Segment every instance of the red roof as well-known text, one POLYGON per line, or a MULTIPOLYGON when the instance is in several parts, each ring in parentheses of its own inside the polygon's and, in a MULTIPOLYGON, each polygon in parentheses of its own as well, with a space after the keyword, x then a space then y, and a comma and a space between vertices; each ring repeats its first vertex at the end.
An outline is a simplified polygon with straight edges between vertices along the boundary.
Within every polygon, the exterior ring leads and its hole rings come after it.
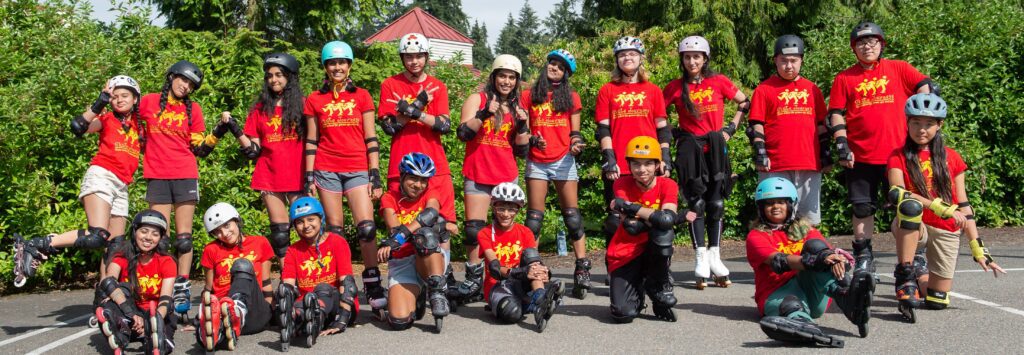
POLYGON ((472 44, 475 42, 464 34, 455 29, 418 7, 415 7, 393 22, 364 40, 364 44, 371 44, 377 42, 386 42, 396 40, 409 33, 414 32, 420 33, 431 39, 439 39, 472 44))

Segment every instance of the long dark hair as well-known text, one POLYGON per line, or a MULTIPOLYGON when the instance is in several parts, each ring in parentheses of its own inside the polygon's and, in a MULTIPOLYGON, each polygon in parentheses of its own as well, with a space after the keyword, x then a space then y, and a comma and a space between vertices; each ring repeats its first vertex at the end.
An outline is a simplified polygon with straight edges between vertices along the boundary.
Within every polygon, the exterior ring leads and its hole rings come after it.
POLYGON ((573 108, 572 95, 573 90, 569 81, 569 72, 562 63, 556 64, 561 68, 565 74, 560 82, 552 84, 546 74, 539 75, 539 77, 532 87, 530 99, 533 105, 540 105, 547 101, 547 95, 549 91, 552 93, 552 107, 557 112, 571 112, 573 108))
MULTIPOLYGON (((520 75, 516 73, 516 82, 515 86, 505 99, 506 100, 502 100, 499 93, 495 87, 496 77, 500 70, 494 70, 490 74, 486 85, 484 91, 487 96, 495 99, 500 103, 507 103, 513 117, 516 121, 520 119, 517 107, 519 107, 519 93, 522 79, 520 75)), ((503 123, 503 111, 495 114, 493 118, 495 121, 496 129, 500 129, 503 123)))
MULTIPOLYGON (((168 95, 172 84, 173 79, 176 74, 169 74, 166 78, 163 86, 161 90, 159 105, 160 105, 160 111, 155 115, 158 117, 163 113, 166 107, 168 95)), ((188 95, 185 97, 180 99, 185 106, 187 119, 188 124, 186 130, 190 130, 192 126, 192 103, 188 95)))
MULTIPOLYGON (((940 129, 933 138, 927 145, 930 152, 930 161, 932 173, 931 183, 938 196, 948 203, 952 203, 952 195, 953 196, 951 179, 947 163, 945 147, 943 135, 940 129)), ((911 182, 916 190, 923 196, 930 198, 934 198, 933 194, 928 188, 927 182, 921 170, 921 166, 919 157, 920 147, 908 135, 905 142, 902 152, 906 162, 906 169, 911 182)))
MULTIPOLYGON (((121 248, 114 254, 119 254, 127 260, 128 264, 126 268, 131 292, 136 296, 139 289, 139 282, 137 273, 137 269, 140 257, 143 255, 137 244, 135 233, 136 227, 129 228, 129 235, 125 236, 131 240, 121 244, 121 248)), ((158 247, 155 247, 150 251, 155 258, 158 255, 170 256, 167 252, 158 247)), ((167 238, 167 236, 162 236, 162 238, 167 238)))
MULTIPOLYGON (((695 105, 690 98, 688 86, 692 78, 691 76, 684 66, 682 54, 679 57, 679 66, 682 73, 681 79, 682 83, 682 97, 681 99, 687 112, 696 119, 700 119, 699 113, 695 105)), ((719 74, 718 73, 710 69, 708 56, 704 54, 705 62, 701 69, 701 77, 706 79, 719 74)))
POLYGON ((280 94, 274 93, 265 79, 263 83, 263 88, 251 110, 255 110, 262 104, 262 111, 268 118, 273 117, 277 100, 281 99, 282 117, 282 129, 285 134, 294 132, 300 137, 304 137, 306 130, 306 121, 303 115, 303 95, 298 75, 283 67, 279 67, 287 79, 287 83, 283 90, 280 94))

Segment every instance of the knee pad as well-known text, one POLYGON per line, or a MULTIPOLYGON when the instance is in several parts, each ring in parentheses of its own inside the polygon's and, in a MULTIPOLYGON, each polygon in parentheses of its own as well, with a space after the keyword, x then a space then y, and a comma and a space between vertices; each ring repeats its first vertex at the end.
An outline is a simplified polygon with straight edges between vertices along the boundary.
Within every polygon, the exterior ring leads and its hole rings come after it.
POLYGON ((582 223, 582 219, 578 208, 565 208, 562 212, 563 221, 566 227, 567 233, 573 242, 579 240, 585 235, 582 223))
POLYGON ((412 314, 405 317, 395 317, 390 314, 387 315, 388 324, 392 330, 400 331, 410 329, 413 323, 412 314))
POLYGON ((174 242, 174 246, 176 250, 177 255, 181 256, 180 255, 191 252, 193 249, 193 242, 191 233, 178 233, 174 242))
POLYGON ((869 217, 874 215, 876 208, 873 204, 869 203, 855 203, 852 208, 854 216, 858 218, 864 218, 869 217))
POLYGON ((622 224, 622 218, 621 214, 617 212, 610 211, 606 217, 603 223, 602 230, 603 234, 609 239, 614 235, 620 224, 622 224))
POLYGON ((897 218, 899 221, 899 228, 907 230, 915 231, 919 230, 922 222, 923 208, 923 204, 913 198, 902 201, 897 207, 897 218))
POLYGON ((779 316, 785 317, 792 313, 799 312, 803 312, 808 313, 802 301, 797 297, 793 295, 790 295, 785 297, 779 305, 779 316))
POLYGON ((465 234, 464 245, 469 246, 475 246, 480 245, 477 238, 479 233, 487 223, 483 220, 469 220, 465 222, 464 230, 465 228, 465 234))
POLYGON ((495 314, 499 320, 505 323, 517 323, 522 317, 522 309, 520 304, 511 297, 505 297, 500 300, 497 303, 494 307, 495 314))
POLYGON ((336 235, 343 236, 344 234, 344 230, 342 226, 334 225, 327 225, 327 231, 333 233, 338 234, 336 235))
POLYGON ((420 227, 413 235, 413 242, 416 253, 420 256, 427 256, 437 252, 440 248, 440 239, 437 233, 433 229, 426 227, 420 227))
POLYGON ((818 239, 809 239, 805 240, 801 254, 802 255, 815 255, 826 249, 830 249, 826 242, 822 240, 818 239))
POLYGON ((355 305, 357 294, 357 288, 355 280, 351 275, 345 275, 342 281, 342 284, 344 289, 341 294, 340 301, 353 307, 353 311, 355 305))
POLYGON ((442 216, 438 216, 436 221, 432 228, 438 233, 440 243, 447 243, 450 239, 450 233, 447 228, 447 220, 442 216))
POLYGON ((356 234, 359 241, 364 242, 372 242, 376 240, 376 227, 375 223, 371 220, 364 220, 359 222, 356 227, 357 231, 356 234))
POLYGON ((539 210, 532 209, 528 209, 526 215, 525 226, 533 232, 535 239, 539 240, 544 218, 544 212, 539 210))
POLYGON ((533 263, 537 262, 541 262, 541 256, 536 248, 527 248, 522 251, 520 258, 520 266, 527 266, 533 263))
POLYGON ((74 243, 74 247, 82 249, 97 249, 107 247, 110 234, 106 229, 97 227, 90 227, 87 229, 82 229, 78 230, 77 238, 74 243))
POLYGON ((104 254, 104 260, 106 263, 110 263, 115 255, 124 247, 126 240, 124 234, 113 238, 108 245, 104 254))
POLYGON ((168 237, 161 237, 160 241, 159 241, 157 246, 157 250, 163 253, 167 253, 170 247, 170 238, 168 237))
POLYGON ((705 213, 707 206, 706 202, 702 199, 698 197, 698 198, 688 201, 688 206, 689 210, 694 212, 698 217, 703 217, 705 213))
POLYGON ((622 225, 624 229, 628 234, 633 235, 637 235, 646 232, 649 228, 645 222, 633 217, 629 217, 622 220, 622 225))
POLYGON ((273 248, 278 258, 283 258, 290 243, 290 229, 288 223, 275 223, 270 225, 270 236, 269 241, 273 248))
POLYGON ((612 304, 611 309, 611 314, 614 321, 621 324, 630 323, 638 316, 638 310, 633 308, 621 309, 612 304))
POLYGON ((706 206, 707 218, 713 220, 721 220, 724 216, 725 208, 724 201, 719 199, 720 200, 714 200, 708 201, 706 206))
POLYGON ((676 217, 676 213, 672 211, 668 210, 657 210, 649 216, 648 220, 652 228, 655 229, 672 230, 675 224, 676 217))
POLYGON ((253 263, 249 260, 245 258, 237 258, 232 264, 230 269, 230 273, 233 280, 238 279, 247 279, 252 281, 256 281, 255 270, 253 263))
POLYGON ((946 309, 949 304, 949 296, 947 292, 936 291, 928 287, 925 302, 926 307, 933 310, 939 310, 946 309))
POLYGON ((672 243, 674 239, 674 232, 672 228, 667 229, 653 228, 648 233, 650 247, 653 247, 652 251, 657 255, 664 257, 672 256, 673 251, 673 247, 672 243))

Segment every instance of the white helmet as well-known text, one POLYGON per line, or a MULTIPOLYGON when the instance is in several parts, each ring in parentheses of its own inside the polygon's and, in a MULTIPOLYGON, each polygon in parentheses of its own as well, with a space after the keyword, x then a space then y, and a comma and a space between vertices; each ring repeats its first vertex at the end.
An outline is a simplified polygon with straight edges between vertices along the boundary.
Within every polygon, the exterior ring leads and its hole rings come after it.
POLYGON ((691 36, 685 38, 679 43, 678 50, 679 53, 691 51, 700 52, 704 53, 710 59, 710 46, 708 41, 704 37, 698 36, 691 36))
POLYGON ((645 47, 642 41, 638 38, 631 36, 624 36, 616 41, 613 46, 613 54, 617 54, 622 51, 629 50, 636 50, 641 54, 645 54, 645 47))
POLYGON ((124 87, 130 89, 137 97, 141 95, 141 90, 139 85, 136 80, 128 76, 123 75, 119 75, 110 79, 108 82, 109 88, 114 89, 120 87, 124 87))
POLYGON ((525 205, 525 194, 521 188, 515 182, 504 182, 493 188, 491 194, 492 202, 491 200, 492 205, 498 202, 510 202, 516 204, 521 208, 525 205))
POLYGON ((240 216, 237 210, 230 204, 223 202, 218 202, 207 209, 202 220, 205 228, 208 233, 212 234, 212 232, 234 218, 239 222, 241 222, 240 216))
POLYGON ((516 57, 512 55, 508 54, 501 54, 494 59, 492 63, 492 72, 496 71, 500 69, 506 69, 515 72, 518 76, 522 76, 522 65, 520 60, 516 57))
POLYGON ((428 53, 430 49, 430 43, 426 36, 419 33, 410 33, 401 37, 399 44, 399 54, 424 53, 428 53))

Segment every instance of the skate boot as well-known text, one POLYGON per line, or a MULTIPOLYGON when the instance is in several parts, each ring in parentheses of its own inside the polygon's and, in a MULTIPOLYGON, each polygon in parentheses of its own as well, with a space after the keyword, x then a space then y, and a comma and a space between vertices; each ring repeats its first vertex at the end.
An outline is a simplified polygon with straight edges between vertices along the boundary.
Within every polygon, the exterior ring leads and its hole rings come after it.
MULTIPOLYGON (((417 295, 414 314, 414 319, 418 321, 422 319, 425 315, 427 307, 427 296, 428 290, 424 289, 417 295)), ((453 304, 453 301, 449 300, 449 304, 453 304)))
POLYGON ((199 313, 199 328, 196 333, 199 342, 206 351, 212 352, 220 341, 221 333, 221 322, 222 318, 220 302, 218 298, 208 291, 204 290, 201 296, 201 301, 199 313))
POLYGON ((564 283, 560 280, 554 280, 545 285, 545 288, 534 290, 530 296, 532 301, 531 306, 528 310, 533 312, 535 321, 538 328, 538 332, 543 332, 546 327, 548 322, 557 309, 564 294, 564 283))
POLYGON ((235 350, 238 345, 238 341, 241 334, 247 312, 247 306, 241 298, 239 294, 235 294, 234 297, 222 299, 220 303, 223 320, 222 322, 228 350, 235 350))
POLYGON ((725 288, 730 286, 732 283, 728 276, 729 272, 728 268, 722 262, 720 258, 720 246, 709 247, 707 254, 708 264, 710 271, 714 276, 714 281, 717 286, 725 288))
POLYGON ((280 339, 282 352, 287 352, 291 342, 298 330, 297 311, 294 306, 297 298, 298 292, 293 285, 281 283, 276 293, 276 301, 278 316, 278 321, 280 325, 280 339))
POLYGON ((450 312, 455 313, 457 310, 458 288, 459 284, 457 280, 455 279, 453 269, 450 263, 446 267, 445 273, 446 287, 446 297, 449 302, 450 312))
POLYGON ((672 285, 667 279, 664 281, 657 281, 651 280, 651 283, 646 287, 648 296, 651 298, 654 315, 658 319, 670 322, 676 322, 677 318, 674 312, 673 308, 677 303, 677 299, 674 294, 672 285))
POLYGON ((796 296, 790 295, 785 298, 779 306, 779 316, 764 316, 759 323, 763 332, 772 339, 788 343, 805 344, 820 344, 837 348, 844 348, 844 341, 835 337, 826 334, 811 320, 805 317, 807 311, 803 304, 796 296), (792 315, 799 311, 804 315, 792 315))
POLYGON ((21 287, 35 274, 36 270, 44 260, 48 259, 48 255, 51 255, 57 252, 55 248, 51 247, 52 235, 44 237, 39 237, 26 240, 19 233, 14 233, 14 265, 13 270, 15 275, 14 280, 15 287, 21 287))
POLYGON ((95 311, 95 315, 102 333, 106 338, 109 345, 115 355, 120 355, 124 347, 128 345, 130 339, 128 336, 132 330, 130 316, 126 315, 119 323, 113 320, 110 311, 102 307, 97 307, 95 311))
POLYGON ((311 292, 306 294, 303 300, 303 314, 305 338, 304 343, 307 348, 311 348, 315 344, 320 332, 324 328, 325 315, 323 311, 324 306, 322 301, 317 298, 316 294, 311 292))
POLYGON ((920 307, 921 295, 917 281, 917 277, 912 263, 904 263, 896 266, 894 273, 895 283, 895 292, 898 303, 898 310, 901 314, 909 323, 916 323, 916 315, 914 309, 920 307))
POLYGON ((382 321, 385 319, 383 310, 387 308, 387 298, 385 289, 381 285, 381 275, 379 269, 376 267, 371 267, 364 270, 361 274, 364 286, 364 292, 371 306, 372 312, 377 319, 382 321))
POLYGON ((871 315, 870 309, 876 284, 872 275, 867 270, 851 270, 844 279, 839 281, 839 287, 829 295, 842 311, 849 321, 858 326, 859 335, 863 338, 868 335, 868 329, 867 325, 871 315))
POLYGON ((576 259, 574 275, 574 279, 573 296, 579 299, 584 299, 591 288, 591 276, 590 274, 591 264, 590 260, 586 258, 576 259))
POLYGON ((461 304, 466 304, 479 301, 483 299, 482 290, 484 266, 482 262, 475 265, 472 265, 467 262, 466 264, 465 279, 458 287, 458 302, 461 304))
POLYGON ((157 311, 157 303, 154 301, 150 301, 148 306, 149 310, 148 315, 148 331, 147 338, 144 342, 144 346, 148 354, 157 355, 168 354, 173 351, 174 347, 173 343, 165 336, 164 320, 157 311))
POLYGON ((191 308, 191 284, 189 280, 182 276, 178 276, 175 280, 173 294, 174 312, 178 314, 180 323, 185 324, 190 324, 191 322, 188 313, 191 308))
POLYGON ((446 286, 444 277, 440 275, 433 275, 428 277, 427 282, 431 312, 434 318, 436 332, 440 334, 443 324, 443 318, 449 314, 449 308, 448 301, 446 297, 446 286))
POLYGON ((853 242, 854 256, 856 260, 855 265, 855 269, 860 270, 866 270, 871 273, 876 283, 879 281, 876 271, 875 264, 873 258, 873 249, 870 239, 864 239, 862 240, 856 240, 853 242))
POLYGON ((710 277, 710 267, 708 258, 708 251, 706 247, 698 247, 696 250, 696 257, 694 275, 695 273, 695 286, 697 290, 703 290, 707 285, 706 279, 710 277))

